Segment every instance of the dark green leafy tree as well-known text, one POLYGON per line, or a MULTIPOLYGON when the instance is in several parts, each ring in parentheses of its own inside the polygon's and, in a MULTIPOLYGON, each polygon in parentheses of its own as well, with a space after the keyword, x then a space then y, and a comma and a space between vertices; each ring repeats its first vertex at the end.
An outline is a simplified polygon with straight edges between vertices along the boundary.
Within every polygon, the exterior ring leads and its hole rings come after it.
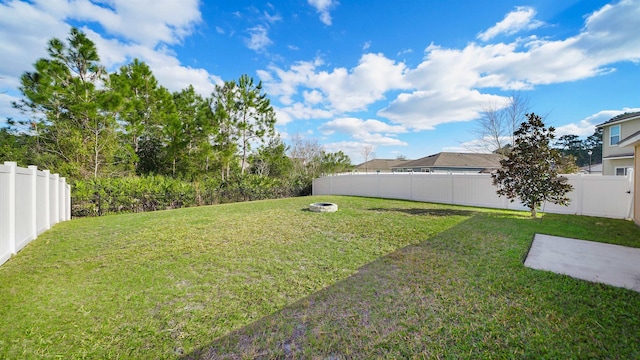
POLYGON ((536 217, 537 211, 543 202, 550 202, 567 206, 570 200, 566 195, 572 190, 572 186, 567 183, 567 178, 559 176, 555 165, 561 161, 559 152, 549 145, 554 140, 554 127, 545 128, 541 118, 533 113, 527 115, 528 121, 522 123, 515 133, 515 145, 505 159, 501 160, 501 168, 496 172, 492 174, 493 184, 498 187, 497 192, 499 196, 505 196, 512 201, 519 199, 530 211, 532 217, 536 217))
POLYGON ((577 166, 583 166, 588 163, 588 155, 583 142, 577 135, 569 134, 568 135, 564 135, 558 138, 555 144, 560 150, 561 154, 567 158, 571 157, 575 159, 577 166))
MULTIPOLYGON (((124 128, 121 138, 121 145, 124 157, 135 169, 139 173, 143 173, 139 167, 140 156, 148 153, 141 151, 141 142, 152 143, 162 138, 161 134, 162 124, 166 117, 167 106, 171 105, 166 103, 166 89, 162 89, 147 64, 135 58, 132 63, 121 67, 119 71, 110 75, 111 89, 122 97, 123 103, 118 114, 118 119, 124 128)), ((141 160, 147 163, 155 161, 141 160)))
POLYGON ((284 178, 290 173, 293 167, 293 162, 287 155, 288 147, 282 141, 278 135, 269 140, 269 142, 261 146, 255 153, 251 155, 249 159, 251 166, 251 172, 256 175, 267 176, 277 178, 284 178))
POLYGON ((24 134, 17 133, 13 128, 4 127, 0 129, 0 165, 5 161, 13 161, 17 162, 19 166, 25 167, 35 163, 33 160, 33 153, 29 151, 33 138, 24 134))
POLYGON ((602 162, 602 128, 599 128, 591 135, 585 139, 582 139, 576 135, 571 134, 562 136, 556 141, 555 145, 560 151, 563 156, 568 159, 575 158, 575 162, 578 167, 584 167, 590 164, 597 164, 602 162), (589 151, 591 151, 591 155, 589 155, 589 151))
POLYGON ((322 173, 327 174, 333 174, 345 172, 351 170, 353 166, 349 157, 341 151, 333 153, 323 151, 322 156, 321 164, 320 168, 322 173))
POLYGON ((603 128, 597 128, 594 133, 587 138, 584 142, 584 146, 587 151, 592 150, 591 158, 587 160, 592 162, 590 164, 595 164, 602 163, 603 128))
POLYGON ((214 155, 211 140, 214 135, 214 130, 212 122, 210 120, 212 115, 208 103, 203 97, 196 93, 192 85, 180 91, 173 94, 173 100, 181 126, 183 140, 181 144, 179 155, 180 160, 178 169, 182 175, 192 178, 208 172, 210 168, 211 161, 214 155))

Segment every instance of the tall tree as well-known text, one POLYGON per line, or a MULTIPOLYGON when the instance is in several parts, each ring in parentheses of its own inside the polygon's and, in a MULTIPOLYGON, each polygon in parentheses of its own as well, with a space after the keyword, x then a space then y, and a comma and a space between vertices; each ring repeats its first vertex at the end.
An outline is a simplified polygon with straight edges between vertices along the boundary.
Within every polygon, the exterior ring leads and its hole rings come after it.
POLYGON ((265 137, 272 137, 275 132, 274 128, 276 120, 275 113, 266 94, 262 92, 262 82, 254 83, 254 79, 245 74, 238 79, 237 121, 239 133, 242 163, 241 164, 241 173, 244 173, 247 163, 247 159, 253 141, 261 141, 265 137))
POLYGON ((590 159, 591 164, 595 164, 602 163, 603 128, 597 128, 594 133, 587 138, 584 143, 584 146, 587 151, 591 150, 592 152, 590 159))
POLYGON ((228 81, 221 85, 216 85, 212 96, 210 105, 212 113, 211 121, 215 136, 213 137, 214 147, 220 161, 221 177, 222 181, 229 178, 231 166, 236 156, 238 148, 238 118, 236 117, 237 99, 237 87, 235 81, 228 81))
POLYGON ((577 135, 567 134, 559 137, 555 144, 559 148, 561 153, 566 157, 569 158, 569 156, 574 159, 577 166, 583 166, 588 163, 588 158, 587 151, 584 147, 584 143, 577 135))
POLYGON ((324 150, 317 140, 312 138, 306 138, 298 134, 292 136, 289 154, 293 162, 293 169, 292 176, 307 179, 312 179, 320 173, 322 155, 324 150))
MULTIPOLYGON (((118 119, 124 127, 123 138, 121 145, 128 158, 138 173, 142 173, 139 163, 139 156, 153 155, 147 151, 148 145, 161 139, 161 125, 164 119, 167 104, 163 103, 162 95, 166 95, 160 88, 156 79, 147 64, 135 58, 132 63, 122 66, 119 71, 110 75, 112 89, 123 98, 123 105, 118 114, 118 119), (141 145, 144 141, 146 150, 141 152, 141 145)), ((145 164, 152 162, 148 159, 142 159, 145 164)))
POLYGON ((182 134, 181 151, 182 158, 180 166, 180 172, 190 177, 194 177, 199 173, 206 173, 209 169, 209 163, 212 156, 212 145, 210 140, 213 135, 213 125, 211 121, 211 110, 208 103, 203 97, 196 93, 192 85, 180 91, 173 94, 173 100, 181 127, 182 134))
POLYGON ((509 149, 509 145, 513 145, 515 140, 514 133, 522 122, 526 121, 526 114, 529 109, 529 99, 519 93, 513 93, 504 103, 487 105, 483 110, 481 118, 477 120, 477 126, 476 131, 483 150, 486 150, 503 154, 509 149))
POLYGON ((120 104, 120 98, 109 90, 108 81, 105 69, 99 64, 100 60, 94 43, 76 28, 72 28, 66 43, 56 38, 49 41, 47 50, 49 57, 38 59, 34 66, 36 71, 23 73, 19 90, 25 95, 21 101, 14 103, 14 106, 32 117, 32 128, 38 138, 37 142, 45 152, 56 155, 59 163, 50 165, 66 175, 97 176, 110 164, 117 145, 115 111, 120 104))
POLYGON ((365 167, 365 172, 368 172, 368 167, 367 162, 374 159, 375 157, 374 147, 368 144, 363 147, 361 151, 361 155, 364 161, 365 167))
POLYGON ((496 173, 492 174, 493 184, 498 187, 497 193, 501 196, 505 196, 512 201, 519 199, 530 211, 532 217, 536 217, 537 210, 543 202, 548 201, 557 204, 566 205, 570 202, 566 194, 573 189, 566 178, 559 177, 555 165, 561 162, 558 150, 549 145, 554 138, 554 127, 545 128, 541 118, 533 113, 527 115, 529 120, 521 125, 515 133, 515 144, 506 158, 501 161, 501 167, 496 173))

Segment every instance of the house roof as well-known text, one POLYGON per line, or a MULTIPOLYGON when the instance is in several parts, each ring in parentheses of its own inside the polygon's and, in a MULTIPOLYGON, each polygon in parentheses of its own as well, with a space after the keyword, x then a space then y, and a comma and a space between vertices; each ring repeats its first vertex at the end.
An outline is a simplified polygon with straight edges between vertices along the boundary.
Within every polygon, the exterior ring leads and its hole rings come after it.
POLYGON ((374 159, 360 164, 356 166, 356 170, 360 170, 375 171, 379 170, 382 171, 391 171, 391 168, 411 160, 389 159, 374 159))
POLYGON ((640 131, 639 131, 621 140, 618 144, 620 147, 635 146, 639 145, 640 143, 640 131))
POLYGON ((580 167, 580 171, 584 173, 588 173, 590 168, 592 174, 593 173, 602 173, 603 171, 603 164, 601 163, 597 163, 595 164, 591 164, 591 166, 587 165, 582 167, 580 167))
POLYGON ((597 128, 609 125, 612 125, 616 123, 623 122, 636 119, 640 119, 640 112, 632 112, 630 113, 626 113, 618 115, 603 123, 596 126, 597 128))
POLYGON ((502 156, 498 154, 463 153, 462 153, 442 152, 415 160, 407 162, 398 166, 394 166, 394 168, 408 168, 431 167, 473 168, 499 168, 502 156))
POLYGON ((619 154, 611 155, 603 157, 603 159, 619 159, 632 158, 634 157, 634 153, 625 153, 623 154, 619 154))

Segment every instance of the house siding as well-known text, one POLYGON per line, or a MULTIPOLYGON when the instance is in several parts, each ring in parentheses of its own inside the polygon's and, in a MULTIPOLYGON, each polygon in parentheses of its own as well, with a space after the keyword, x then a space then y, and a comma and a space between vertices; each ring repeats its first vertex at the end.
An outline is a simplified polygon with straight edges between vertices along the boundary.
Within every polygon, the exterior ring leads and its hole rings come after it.
POLYGON ((610 156, 629 155, 634 153, 634 147, 621 147, 617 145, 610 145, 610 135, 612 126, 620 125, 620 140, 621 140, 639 131, 640 131, 640 118, 635 119, 603 126, 603 175, 615 175, 615 169, 618 167, 634 167, 634 158, 620 159, 606 159, 610 156))
MULTIPOLYGON (((607 159, 603 161, 603 175, 616 175, 616 168, 627 167, 634 168, 634 158, 627 158, 625 159, 607 159)), ((630 150, 633 151, 633 148, 630 150)))
POLYGON ((634 220, 636 224, 640 226, 640 144, 635 145, 635 163, 634 180, 635 178, 634 187, 634 220))

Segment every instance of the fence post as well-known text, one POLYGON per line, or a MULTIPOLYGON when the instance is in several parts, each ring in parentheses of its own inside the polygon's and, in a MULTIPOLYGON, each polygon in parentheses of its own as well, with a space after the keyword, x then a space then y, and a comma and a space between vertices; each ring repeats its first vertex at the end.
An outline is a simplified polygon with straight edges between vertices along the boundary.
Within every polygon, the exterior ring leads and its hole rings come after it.
POLYGON ((8 223, 9 247, 11 254, 16 254, 16 237, 15 226, 16 218, 15 220, 16 205, 15 201, 16 183, 16 171, 17 163, 15 162, 5 161, 4 164, 10 167, 9 179, 8 186, 8 207, 9 211, 8 216, 8 223))
POLYGON ((634 172, 638 169, 628 169, 627 172, 628 188, 629 188, 628 192, 629 196, 629 202, 627 217, 624 219, 628 220, 632 220, 634 217, 634 196, 635 198, 634 189, 634 178, 635 180, 634 172))
POLYGON ((30 175, 31 189, 31 212, 30 214, 31 218, 30 235, 31 241, 37 237, 37 197, 38 196, 37 191, 37 166, 32 165, 27 167, 31 171, 30 175))
POLYGON ((66 201, 65 197, 66 191, 66 178, 64 177, 59 177, 58 188, 59 186, 59 222, 65 221, 66 219, 66 201))
POLYGON ((66 193, 65 191, 66 207, 67 212, 66 215, 66 220, 70 220, 71 218, 71 189, 69 184, 68 183, 65 187, 66 193))
POLYGON ((45 217, 44 221, 45 227, 45 231, 51 228, 51 210, 50 204, 50 170, 43 170, 45 177, 46 181, 45 182, 44 193, 43 195, 45 200, 44 202, 44 206, 46 210, 45 213, 45 217))
POLYGON ((54 186, 49 190, 53 192, 52 199, 53 197, 53 203, 49 210, 52 212, 51 217, 51 225, 54 225, 59 222, 59 188, 58 184, 59 180, 59 174, 54 174, 52 175, 54 186))

